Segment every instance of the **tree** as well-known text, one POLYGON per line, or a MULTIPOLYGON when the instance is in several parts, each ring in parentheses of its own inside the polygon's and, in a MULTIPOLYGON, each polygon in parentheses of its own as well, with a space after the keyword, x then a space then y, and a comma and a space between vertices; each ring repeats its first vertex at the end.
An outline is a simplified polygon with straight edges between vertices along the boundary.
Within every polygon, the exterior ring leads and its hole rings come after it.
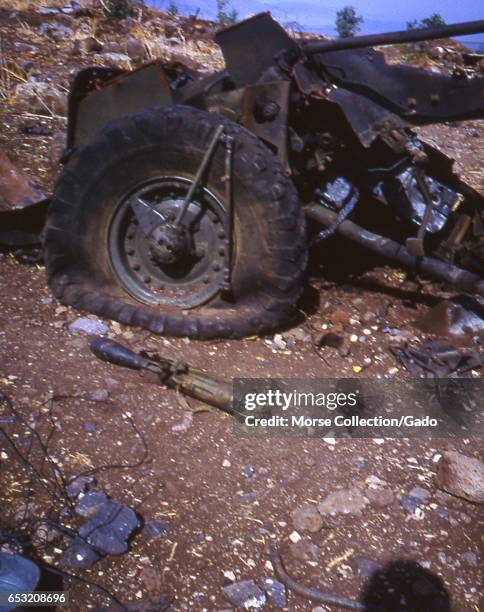
POLYGON ((431 28, 440 26, 445 25, 445 21, 441 15, 437 13, 435 13, 430 16, 421 20, 420 22, 416 20, 412 20, 407 22, 407 30, 411 30, 419 28, 431 28))
POLYGON ((438 27, 444 25, 445 25, 445 21, 440 14, 436 13, 435 13, 430 16, 431 17, 426 18, 421 21, 421 26, 425 28, 429 28, 438 27))
POLYGON ((175 1, 172 0, 169 4, 167 8, 167 14, 171 16, 171 17, 175 17, 179 14, 179 10, 177 5, 175 1))
POLYGON ((359 29, 359 24, 363 22, 363 17, 357 15, 355 8, 351 6, 346 6, 336 13, 336 29, 340 38, 353 36, 359 29))
POLYGON ((235 23, 238 19, 238 13, 236 9, 228 7, 228 0, 217 0, 216 4, 217 6, 217 21, 219 25, 223 26, 235 23))

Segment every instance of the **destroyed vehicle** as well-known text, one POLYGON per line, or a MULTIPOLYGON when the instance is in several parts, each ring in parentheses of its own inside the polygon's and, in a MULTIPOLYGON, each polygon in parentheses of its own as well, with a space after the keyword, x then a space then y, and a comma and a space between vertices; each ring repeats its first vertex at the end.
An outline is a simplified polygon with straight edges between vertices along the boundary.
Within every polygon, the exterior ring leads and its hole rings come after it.
POLYGON ((484 295, 484 199, 452 172, 452 160, 417 138, 412 128, 425 124, 484 117, 484 78, 460 69, 448 76, 404 65, 388 65, 382 52, 369 47, 484 31, 484 21, 423 30, 323 41, 296 42, 265 12, 223 30, 216 35, 227 65, 223 71, 204 77, 178 63, 154 62, 130 73, 101 67, 80 71, 73 84, 69 99, 68 143, 63 170, 51 200, 42 237, 49 286, 63 303, 157 333, 201 338, 242 336, 267 332, 291 319, 302 292, 309 247, 337 232, 366 247, 473 294, 484 295), (307 216, 326 228, 308 237, 307 216))

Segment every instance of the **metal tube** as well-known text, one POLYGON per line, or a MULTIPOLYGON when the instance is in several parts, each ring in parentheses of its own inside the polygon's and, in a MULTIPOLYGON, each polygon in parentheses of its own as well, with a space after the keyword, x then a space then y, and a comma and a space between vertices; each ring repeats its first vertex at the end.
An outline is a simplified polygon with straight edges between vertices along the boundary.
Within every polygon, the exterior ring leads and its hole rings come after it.
POLYGON ((467 35, 480 33, 484 32, 484 20, 472 21, 446 25, 432 28, 424 28, 360 36, 341 38, 332 40, 318 41, 312 41, 302 45, 303 51, 308 55, 330 51, 361 48, 375 46, 405 43, 467 35))
POLYGON ((224 126, 220 124, 217 128, 209 146, 205 153, 194 180, 190 186, 189 190, 173 224, 176 227, 180 225, 198 187, 204 173, 219 141, 223 131, 224 126))
MULTIPOLYGON (((479 295, 484 297, 484 279, 472 273, 435 258, 414 256, 400 243, 371 232, 346 219, 338 228, 338 233, 363 246, 377 253, 406 266, 414 268, 436 279, 453 285, 461 290, 479 295)), ((337 218, 337 214, 319 204, 310 204, 304 208, 307 216, 326 226, 330 226, 337 218)))

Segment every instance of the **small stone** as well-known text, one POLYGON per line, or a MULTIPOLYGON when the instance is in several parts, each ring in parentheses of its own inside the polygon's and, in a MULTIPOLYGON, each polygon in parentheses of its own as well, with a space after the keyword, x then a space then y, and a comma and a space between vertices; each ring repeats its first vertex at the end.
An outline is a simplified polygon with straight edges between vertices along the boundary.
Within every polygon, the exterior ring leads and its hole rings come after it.
POLYGON ((240 582, 223 587, 223 590, 232 605, 245 609, 260 609, 266 604, 266 597, 264 593, 253 580, 245 580, 240 582))
POLYGON ((365 483, 369 485, 375 485, 380 486, 384 484, 382 480, 381 479, 374 475, 370 475, 365 479, 365 483))
POLYGON ((95 52, 98 53, 102 51, 103 47, 102 43, 101 43, 92 36, 87 37, 82 39, 78 39, 74 40, 72 48, 72 54, 78 55, 95 52))
POLYGON ((145 587, 149 591, 159 591, 163 585, 162 575, 153 568, 149 567, 145 567, 140 571, 139 576, 145 587))
POLYGON ((65 551, 61 559, 61 564, 66 567, 77 569, 88 568, 101 559, 102 555, 99 554, 87 544, 82 541, 74 541, 65 551))
POLYGON ((296 543, 302 540, 301 536, 297 531, 293 531, 289 536, 289 538, 292 542, 296 543))
POLYGON ((99 402, 105 401, 109 399, 109 390, 100 388, 95 390, 91 393, 89 397, 92 401, 99 402))
POLYGON ((69 330, 73 333, 78 333, 87 335, 102 336, 107 334, 109 330, 108 326, 103 323, 98 319, 85 317, 82 317, 77 319, 69 325, 69 330))
POLYGON ((181 422, 171 427, 172 432, 184 432, 188 430, 192 426, 193 418, 193 413, 189 411, 185 411, 183 415, 181 422))
POLYGON ((286 348, 286 342, 283 338, 281 334, 276 334, 273 339, 273 343, 277 348, 282 350, 286 348))
POLYGON ((232 582, 235 582, 236 578, 235 574, 234 572, 230 570, 225 570, 227 571, 223 571, 223 576, 232 582))
POLYGON ((165 520, 161 519, 152 519, 154 520, 147 521, 144 526, 142 532, 148 540, 153 541, 151 540, 166 539, 169 535, 171 527, 169 522, 165 520))
POLYGON ((67 486, 67 494, 70 499, 77 497, 80 493, 84 493, 91 485, 95 484, 95 479, 91 476, 79 476, 71 480, 67 486))
POLYGON ((469 565, 474 567, 478 567, 479 564, 477 555, 474 552, 471 551, 467 552, 462 555, 462 559, 469 565))
POLYGON ((430 496, 430 492, 427 490, 419 486, 415 486, 409 493, 409 497, 416 499, 418 501, 423 504, 430 496))
POLYGON ((147 56, 148 51, 146 43, 142 40, 133 38, 129 38, 126 44, 126 53, 132 61, 143 61, 147 56))
POLYGON ((95 432, 97 428, 97 424, 93 421, 85 421, 83 424, 83 428, 85 432, 89 433, 93 433, 95 432))
POLYGON ((400 499, 399 497, 399 502, 403 509, 410 514, 414 514, 417 509, 419 508, 420 504, 419 500, 415 498, 409 497, 401 497, 400 499))
POLYGON ((368 498, 363 495, 356 487, 349 489, 338 490, 331 493, 318 505, 318 511, 323 515, 350 514, 361 514, 361 512, 369 502, 368 498))
POLYGON ((254 468, 251 466, 246 466, 243 471, 245 476, 249 478, 250 478, 253 476, 254 472, 254 468))
POLYGON ((436 483, 442 489, 453 495, 460 497, 472 502, 484 504, 484 463, 477 459, 466 456, 458 452, 453 451, 443 452, 442 457, 437 465, 436 483))
POLYGON ((371 505, 377 507, 384 507, 389 505, 393 503, 395 497, 392 491, 388 488, 382 487, 376 488, 370 488, 366 490, 365 495, 369 500, 371 505))
POLYGON ((368 311, 364 313, 362 317, 362 321, 365 323, 369 323, 375 321, 377 317, 377 316, 374 312, 370 311, 368 311))
POLYGON ((117 68, 123 70, 131 70, 131 60, 129 56, 123 53, 103 53, 98 56, 106 65, 117 68))
POLYGON ((316 506, 309 504, 305 504, 291 512, 291 519, 296 530, 307 531, 314 533, 318 532, 323 527, 323 520, 316 507, 316 506))
POLYGON ((263 577, 259 582, 259 584, 266 594, 270 605, 271 604, 277 608, 282 608, 286 607, 287 603, 286 589, 284 584, 272 578, 268 577, 263 577))
POLYGON ((103 491, 93 491, 85 494, 78 502, 75 507, 75 512, 80 516, 87 518, 89 518, 96 514, 100 508, 108 502, 108 497, 103 491))
POLYGON ((306 540, 301 540, 297 542, 291 542, 289 546, 289 551, 292 557, 298 561, 307 562, 317 562, 320 557, 320 551, 318 547, 313 543, 306 540))

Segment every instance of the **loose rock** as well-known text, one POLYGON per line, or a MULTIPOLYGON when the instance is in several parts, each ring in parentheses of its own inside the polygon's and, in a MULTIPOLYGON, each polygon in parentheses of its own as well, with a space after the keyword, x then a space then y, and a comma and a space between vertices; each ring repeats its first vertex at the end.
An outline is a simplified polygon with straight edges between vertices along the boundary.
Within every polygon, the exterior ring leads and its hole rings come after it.
POLYGON ((99 56, 106 65, 123 70, 131 70, 131 60, 129 56, 123 53, 116 53, 103 53, 99 55, 99 56))
POLYGON ((484 463, 477 459, 466 456, 458 452, 453 451, 443 452, 441 459, 437 465, 436 483, 442 489, 453 495, 460 497, 472 502, 484 504, 484 463))
POLYGON ((260 586, 265 592, 268 598, 270 604, 277 608, 282 608, 286 607, 287 603, 286 589, 284 584, 272 578, 268 577, 263 577, 259 582, 260 586))
POLYGON ((64 553, 61 559, 61 563, 66 567, 77 569, 92 567, 91 566, 103 557, 95 551, 95 550, 81 540, 79 540, 70 545, 64 553))
POLYGON ((91 36, 82 39, 78 39, 74 41, 72 49, 72 53, 77 55, 87 53, 98 53, 102 51, 103 45, 98 40, 91 36))
POLYGON ((316 507, 316 506, 310 504, 306 504, 291 512, 291 519, 296 530, 307 531, 314 533, 320 530, 323 525, 323 520, 316 507))
POLYGON ((107 334, 109 330, 108 326, 103 323, 98 319, 85 317, 82 317, 77 319, 69 325, 69 330, 73 333, 78 333, 88 335, 103 335, 107 334))
POLYGON ((136 514, 131 508, 110 500, 102 505, 96 513, 79 529, 79 535, 97 550, 109 554, 116 555, 124 553, 128 550, 128 541, 133 531, 140 525, 136 514))
POLYGON ((223 590, 229 600, 234 606, 246 609, 258 609, 263 607, 266 602, 266 597, 264 593, 252 579, 239 582, 224 587, 223 590))
POLYGON ((289 545, 289 551, 292 557, 295 559, 303 562, 318 561, 320 556, 320 551, 318 547, 313 543, 306 540, 301 540, 297 542, 291 542, 289 545))
POLYGON ((390 489, 382 487, 376 488, 370 488, 366 490, 365 495, 369 500, 372 506, 379 507, 384 507, 389 505, 393 503, 395 497, 393 493, 390 489))
POLYGON ((80 516, 87 518, 91 517, 98 512, 101 507, 107 503, 108 499, 107 495, 101 491, 92 491, 84 495, 75 506, 75 512, 80 516))
POLYGON ((361 514, 361 512, 369 502, 368 498, 363 495, 355 486, 355 488, 339 490, 329 494, 318 506, 318 511, 323 515, 350 514, 361 514))

